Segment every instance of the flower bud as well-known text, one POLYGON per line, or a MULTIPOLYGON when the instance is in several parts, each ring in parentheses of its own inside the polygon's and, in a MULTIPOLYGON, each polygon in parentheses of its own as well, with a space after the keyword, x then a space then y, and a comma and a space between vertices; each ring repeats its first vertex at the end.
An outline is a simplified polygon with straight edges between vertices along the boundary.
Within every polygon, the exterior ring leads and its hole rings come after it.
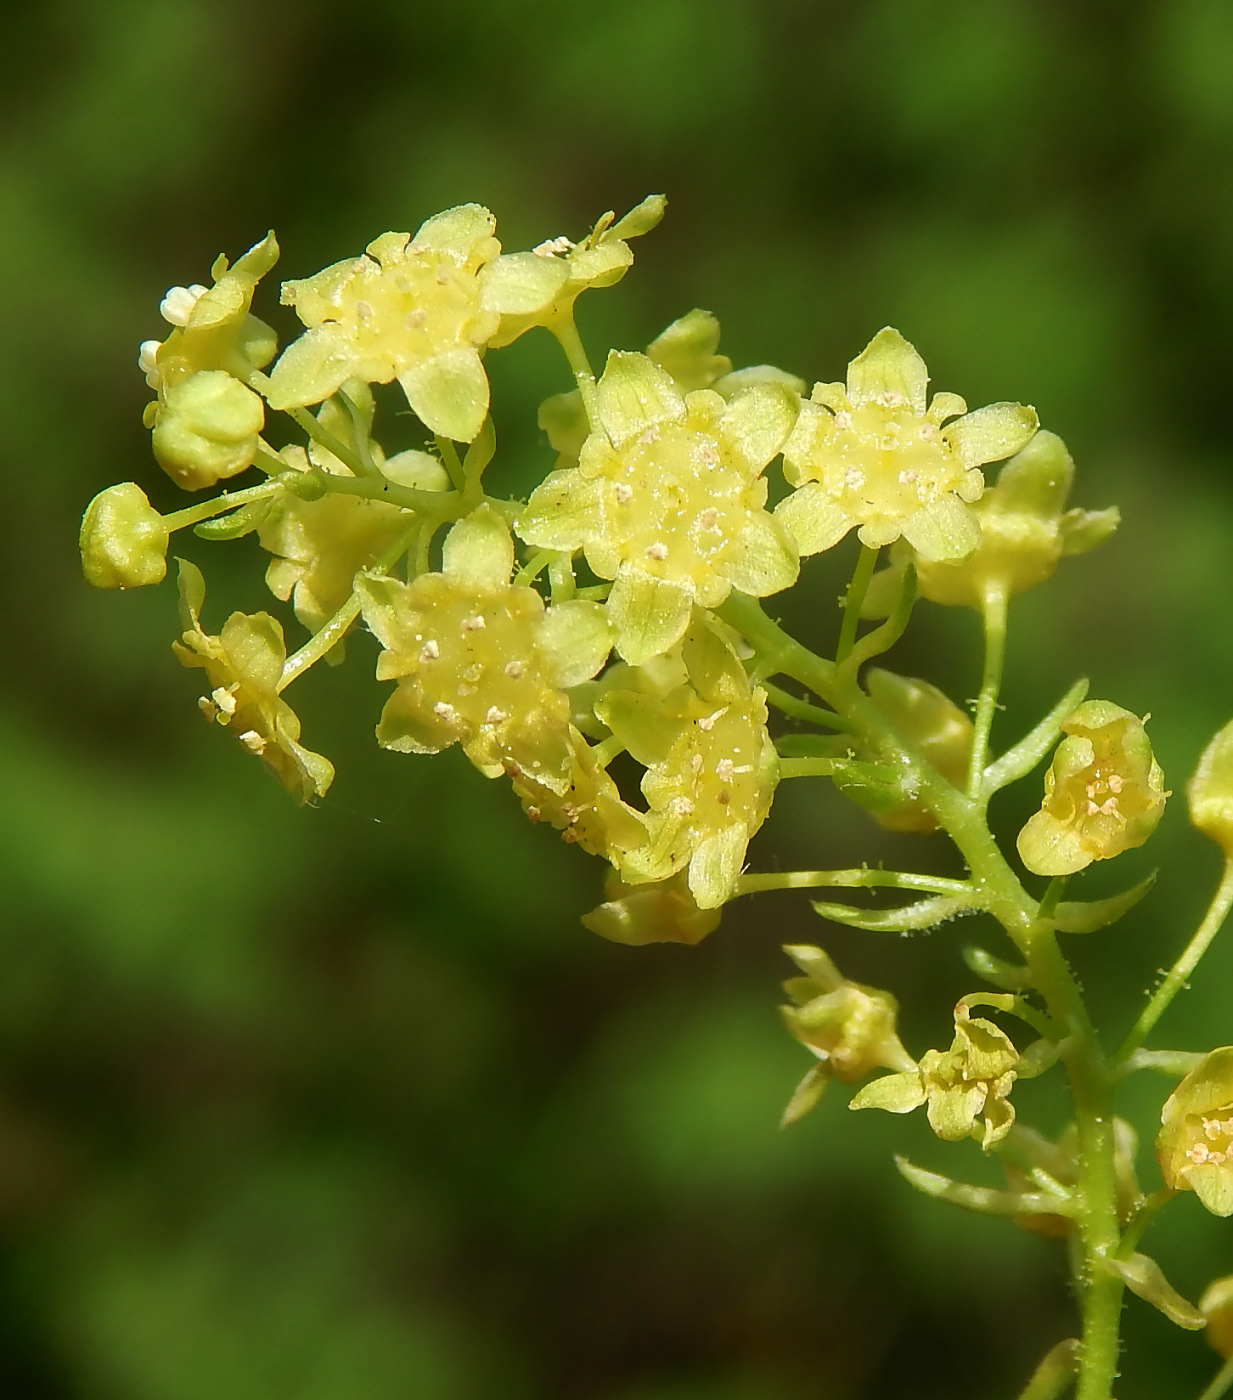
POLYGON ((135 483, 125 482, 105 489, 92 500, 83 517, 80 540, 83 571, 88 582, 95 587, 124 589, 159 583, 165 576, 168 533, 162 517, 150 504, 145 494, 135 483))
POLYGON ((1233 721, 1216 734, 1204 750, 1194 774, 1186 786, 1191 820, 1194 826, 1219 844, 1227 856, 1233 857, 1233 721))
POLYGON ((223 370, 206 370, 166 389, 156 411, 152 448, 161 467, 179 484, 189 490, 203 489, 243 471, 254 461, 264 420, 264 404, 258 395, 223 370))
POLYGON ((900 1041, 896 1029, 898 1003, 889 993, 846 980, 823 950, 811 945, 788 946, 784 949, 805 975, 787 980, 783 985, 794 1004, 780 1007, 788 1030, 798 1041, 812 1051, 819 1061, 798 1087, 783 1117, 784 1126, 797 1120, 817 1103, 831 1078, 853 1084, 879 1067, 914 1073, 916 1065, 900 1041))
POLYGON ((1233 1357, 1233 1276, 1227 1276, 1213 1282, 1205 1291, 1199 1301, 1199 1308, 1206 1318, 1206 1338, 1213 1348, 1224 1358, 1233 1357))
POLYGON ((1209 1053, 1179 1084, 1162 1109, 1162 1126, 1156 1142, 1157 1155, 1166 1186, 1174 1190, 1193 1190, 1210 1213, 1224 1217, 1233 1215, 1233 1047, 1221 1047, 1209 1053))
POLYGON ((1158 824, 1168 793, 1164 788, 1162 771, 1154 758, 1142 721, 1130 712, 1105 700, 1082 703, 1061 727, 1065 735, 1045 776, 1045 795, 1041 810, 1031 817, 1018 836, 1017 847, 1025 866, 1035 874, 1054 877, 1072 875, 1096 860, 1108 859, 1143 844, 1158 824))

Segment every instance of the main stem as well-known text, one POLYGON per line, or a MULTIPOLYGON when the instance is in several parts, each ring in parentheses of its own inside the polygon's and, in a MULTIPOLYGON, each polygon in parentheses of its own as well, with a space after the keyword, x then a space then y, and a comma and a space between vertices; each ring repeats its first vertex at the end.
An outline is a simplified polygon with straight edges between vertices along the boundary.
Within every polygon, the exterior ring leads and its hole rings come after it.
MULTIPOLYGON (((841 679, 834 664, 808 651, 770 620, 755 601, 735 594, 721 612, 775 669, 806 686, 851 721, 856 735, 910 772, 921 797, 955 843, 966 862, 983 907, 997 918, 1025 958, 1051 1019, 1062 1029, 1063 1059, 1072 1092, 1078 1136, 1079 1243, 1082 1251, 1078 1285, 1083 1327, 1076 1400, 1111 1400, 1119 1348, 1119 1325, 1124 1283, 1103 1265, 1121 1246, 1115 1180, 1111 1073, 1075 980, 1058 946, 1052 927, 1038 918, 1038 903, 1030 898, 1001 853, 987 825, 984 803, 956 790, 890 726, 852 679, 841 679)), ((987 684, 1002 669, 999 655, 996 672, 986 663, 986 684, 981 688, 990 722, 996 701, 996 684, 987 684)))

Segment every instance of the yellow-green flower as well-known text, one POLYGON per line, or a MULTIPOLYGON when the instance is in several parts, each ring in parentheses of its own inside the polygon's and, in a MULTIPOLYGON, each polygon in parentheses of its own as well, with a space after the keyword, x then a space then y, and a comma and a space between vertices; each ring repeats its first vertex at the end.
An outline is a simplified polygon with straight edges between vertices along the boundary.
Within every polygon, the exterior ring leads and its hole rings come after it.
POLYGON ((816 1105, 831 1079, 853 1084, 880 1067, 913 1074, 918 1066, 900 1042, 896 1029, 898 1005, 889 993, 846 980, 823 950, 810 944, 785 947, 785 951, 805 975, 787 980, 783 986, 794 1004, 780 1007, 789 1032, 815 1055, 819 1063, 813 1067, 798 1086, 783 1117, 783 1125, 796 1121, 816 1105))
POLYGON ((928 370, 918 353, 897 331, 886 327, 849 366, 846 384, 816 384, 784 449, 785 476, 797 489, 775 511, 792 533, 803 556, 831 548, 855 526, 864 545, 879 548, 903 536, 925 560, 962 558, 978 546, 981 532, 970 506, 983 492, 981 465, 1010 456, 1025 445, 1038 426, 1034 409, 1001 402, 969 413, 959 395, 940 393, 927 405, 928 370))
POLYGON ((80 549, 85 577, 94 587, 123 589, 156 584, 164 578, 169 535, 162 516, 151 505, 145 494, 135 483, 125 482, 105 489, 92 500, 83 518, 80 535, 80 549))
POLYGON ((641 787, 649 807, 650 842, 644 851, 632 851, 621 866, 626 879, 634 883, 660 879, 687 867, 689 889, 700 909, 716 908, 732 896, 749 841, 767 817, 778 774, 777 754, 767 732, 765 692, 753 688, 730 645, 705 620, 698 618, 686 637, 682 651, 690 682, 661 698, 644 691, 612 691, 596 705, 596 713, 639 764, 647 768, 641 787))
POLYGON ((599 425, 583 446, 579 467, 551 473, 533 494, 516 528, 533 547, 583 551, 597 576, 615 581, 608 604, 619 653, 635 665, 672 647, 686 631, 694 604, 718 607, 734 588, 761 597, 791 585, 800 565, 791 540, 764 507, 768 487, 761 474, 787 437, 798 408, 793 394, 784 385, 758 385, 740 393, 729 403, 711 389, 682 395, 671 376, 643 354, 613 352, 596 391, 599 425))
POLYGON ((885 1076, 864 1087, 850 1102, 851 1109, 878 1108, 897 1113, 909 1112, 925 1103, 930 1127, 942 1140, 955 1141, 974 1135, 978 1120, 983 1119, 982 1146, 987 1150, 1009 1133, 1016 1115, 1009 1098, 1021 1057, 1008 1036, 990 1021, 958 1014, 955 1023, 955 1035, 950 1051, 928 1050, 916 1070, 885 1076))
POLYGON ((955 562, 914 558, 920 595, 942 604, 968 606, 981 611, 986 597, 998 593, 1009 598, 1050 578, 1062 557, 1092 550, 1112 534, 1121 518, 1116 507, 1094 512, 1065 508, 1074 476, 1074 464, 1061 439, 1042 429, 1001 469, 997 482, 973 506, 981 531, 979 546, 965 559, 955 562))
MULTIPOLYGON (((806 388, 805 381, 773 366, 759 365, 733 371, 731 359, 717 352, 721 333, 718 319, 710 312, 697 308, 670 324, 646 347, 646 357, 670 375, 681 393, 713 388, 729 400, 744 389, 770 384, 782 387, 799 400, 806 388)), ((556 469, 577 466, 581 450, 590 431, 581 394, 577 389, 549 397, 540 406, 537 422, 558 454, 556 469)))
POLYGON ((1207 1322, 1205 1336, 1210 1345, 1222 1356, 1226 1358, 1233 1356, 1233 1274, 1216 1280, 1207 1288, 1199 1301, 1199 1308, 1207 1322))
POLYGON ((1227 857, 1233 857, 1233 721, 1217 732, 1204 750, 1194 774, 1187 784, 1187 794, 1192 825, 1219 844, 1227 857))
POLYGON ((138 361, 152 387, 162 391, 204 371, 224 371, 242 380, 269 363, 277 349, 275 331, 248 311, 258 282, 276 263, 280 252, 273 231, 231 265, 221 254, 212 267, 213 286, 171 287, 160 305, 161 316, 175 328, 164 342, 144 341, 138 361))
POLYGON ((1162 1108, 1162 1126, 1156 1142, 1157 1156, 1165 1183, 1172 1190, 1193 1190, 1207 1210, 1220 1217, 1233 1216, 1233 1047, 1221 1047, 1209 1053, 1195 1069, 1185 1076, 1162 1108))
POLYGON ((356 580, 366 622, 384 647, 378 661, 377 678, 399 682, 383 711, 377 734, 381 746, 403 752, 436 753, 457 742, 485 776, 498 777, 511 765, 559 795, 568 791, 574 759, 569 730, 570 704, 566 690, 598 672, 611 646, 603 607, 579 599, 547 608, 534 588, 510 584, 514 548, 503 519, 487 504, 453 527, 445 539, 442 571, 422 574, 408 585, 387 577, 362 576, 356 580))
POLYGON ((1054 877, 1074 874, 1094 861, 1111 858, 1144 843, 1158 825, 1168 794, 1141 719, 1109 701, 1087 701, 1078 707, 1061 727, 1065 735, 1045 776, 1045 795, 1041 810, 1032 816, 1019 834, 1017 844, 1024 865, 1035 874, 1054 877))
POLYGON ((478 205, 468 203, 426 220, 415 235, 388 232, 370 243, 364 256, 335 264, 312 277, 283 284, 283 302, 293 305, 308 331, 286 348, 271 374, 269 404, 280 409, 313 404, 328 398, 350 377, 377 384, 398 380, 412 409, 432 432, 469 443, 478 435, 487 414, 490 390, 480 354, 497 333, 503 315, 535 312, 547 304, 565 282, 568 272, 554 260, 527 253, 501 256, 492 213, 478 205))
POLYGON ((300 722, 290 705, 281 698, 278 689, 287 655, 282 628, 269 614, 232 613, 217 637, 204 632, 199 621, 206 586, 198 568, 183 559, 180 563, 180 590, 183 631, 181 641, 173 644, 174 652, 185 667, 205 669, 209 692, 198 701, 204 717, 228 728, 245 750, 260 757, 280 781, 301 803, 327 792, 335 773, 328 759, 300 745, 300 722))

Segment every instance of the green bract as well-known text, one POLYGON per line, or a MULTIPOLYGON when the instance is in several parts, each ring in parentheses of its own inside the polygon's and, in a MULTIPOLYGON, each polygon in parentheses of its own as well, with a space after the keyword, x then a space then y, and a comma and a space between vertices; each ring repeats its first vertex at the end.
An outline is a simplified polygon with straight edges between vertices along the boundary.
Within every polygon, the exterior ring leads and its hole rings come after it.
POLYGON ((1030 819, 1018 836, 1018 851, 1027 868, 1037 874, 1056 877, 1074 874, 1094 861, 1111 858, 1146 842, 1160 820, 1168 793, 1141 719, 1109 701, 1086 701, 1061 725, 1064 737, 1045 776, 1045 796, 1041 810, 1030 819))
POLYGON ((796 401, 788 387, 768 384, 743 390, 729 403, 711 389, 682 395, 672 377, 643 354, 613 352, 596 391, 599 422, 583 447, 579 467, 551 473, 532 495, 517 531, 532 546, 569 551, 584 549, 588 564, 600 578, 615 580, 608 603, 618 652, 635 665, 671 648, 686 631, 694 604, 718 607, 734 588, 761 597, 789 586, 798 574, 798 558, 792 542, 764 507, 768 490, 761 473, 779 450, 795 419, 796 401))
POLYGON ((961 397, 940 392, 927 404, 928 372, 919 354, 897 331, 886 327, 849 366, 846 385, 817 383, 784 450, 786 476, 798 489, 776 509, 776 517, 791 531, 803 556, 829 549, 855 527, 863 544, 877 548, 904 537, 925 560, 955 559, 970 554, 980 543, 979 526, 970 506, 985 489, 980 466, 1010 456, 1027 442, 1038 427, 1035 411, 1017 404, 997 403, 969 414, 961 397))

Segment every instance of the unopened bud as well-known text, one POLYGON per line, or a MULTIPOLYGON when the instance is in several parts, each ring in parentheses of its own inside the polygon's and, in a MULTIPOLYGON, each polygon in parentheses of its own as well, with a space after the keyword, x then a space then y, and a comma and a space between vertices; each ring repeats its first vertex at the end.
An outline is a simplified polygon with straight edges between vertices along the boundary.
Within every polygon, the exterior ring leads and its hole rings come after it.
POLYGON ((1199 1308, 1206 1319, 1206 1339, 1219 1354, 1226 1358, 1233 1357, 1233 1276, 1227 1276, 1213 1282, 1205 1291, 1199 1301, 1199 1308))
POLYGON ((83 571, 88 582, 97 588, 124 589, 156 584, 165 577, 168 534, 163 518, 150 504, 145 494, 135 483, 127 482, 108 487, 92 500, 83 517, 80 540, 83 571))
POLYGON ((1227 856, 1233 857, 1233 721, 1216 734, 1204 750, 1194 774, 1186 786, 1191 820, 1194 826, 1219 844, 1227 856))
POLYGON ((258 395, 223 370, 206 370, 168 388, 157 410, 152 446, 158 462, 177 483, 189 490, 203 489, 245 470, 255 459, 259 435, 264 424, 264 404, 258 395))

